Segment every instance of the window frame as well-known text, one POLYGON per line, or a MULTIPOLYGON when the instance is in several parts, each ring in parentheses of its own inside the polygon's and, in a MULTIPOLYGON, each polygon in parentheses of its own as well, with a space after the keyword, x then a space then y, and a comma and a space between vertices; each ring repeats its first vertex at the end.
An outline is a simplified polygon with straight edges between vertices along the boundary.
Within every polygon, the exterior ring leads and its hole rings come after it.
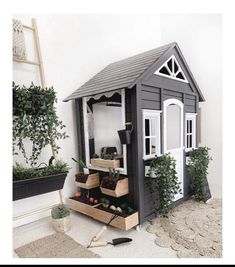
POLYGON ((155 74, 168 78, 183 82, 188 83, 189 83, 182 69, 175 56, 173 55, 163 63, 154 74, 155 74), (174 76, 178 74, 172 72, 169 68, 167 64, 168 64, 168 63, 172 58, 173 62, 175 61, 178 67, 178 69, 177 73, 181 72, 184 78, 185 79, 181 79, 174 76), (164 67, 166 67, 168 71, 171 75, 168 75, 160 72, 160 70, 164 67))
POLYGON ((186 152, 191 151, 191 150, 196 148, 197 146, 196 142, 196 138, 197 130, 196 132, 197 122, 197 113, 186 113, 185 116, 185 150, 186 152), (191 121, 190 120, 192 121, 192 130, 189 134, 187 131, 187 121, 191 121), (187 147, 187 138, 190 134, 192 137, 192 145, 191 147, 187 147))
MULTIPOLYGON (((108 168, 104 168, 91 165, 90 161, 91 161, 90 157, 89 144, 88 126, 87 109, 88 108, 87 101, 87 97, 83 97, 82 99, 83 111, 83 119, 84 127, 83 131, 84 135, 85 155, 85 160, 86 164, 89 169, 94 170, 106 172, 108 172, 108 168)), ((120 171, 120 174, 127 175, 127 146, 128 145, 124 144, 122 145, 123 151, 123 167, 115 169, 120 171)), ((127 128, 126 127, 125 105, 125 89, 121 89, 120 91, 121 97, 122 119, 121 117, 122 121, 123 129, 127 128)), ((102 94, 105 95, 105 93, 102 94)))
POLYGON ((142 124, 143 128, 142 131, 143 139, 142 137, 143 145, 143 158, 144 160, 148 160, 153 158, 157 155, 161 156, 161 115, 162 111, 160 110, 154 110, 146 109, 142 109, 142 124), (151 139, 154 138, 155 138, 156 144, 156 149, 154 154, 152 154, 146 155, 145 142, 147 138, 150 139, 150 153, 151 151, 151 139), (155 135, 151 135, 151 121, 152 119, 156 119, 155 132, 156 132, 155 135), (148 119, 150 120, 149 127, 149 136, 146 136, 145 133, 145 120, 148 119))

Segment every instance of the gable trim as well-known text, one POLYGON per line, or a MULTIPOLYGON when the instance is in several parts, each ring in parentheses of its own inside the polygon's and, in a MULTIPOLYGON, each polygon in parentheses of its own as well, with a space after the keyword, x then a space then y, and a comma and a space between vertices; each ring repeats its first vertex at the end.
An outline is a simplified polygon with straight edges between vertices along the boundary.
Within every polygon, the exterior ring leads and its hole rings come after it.
POLYGON ((171 79, 177 80, 181 82, 189 83, 179 63, 174 55, 173 55, 169 57, 154 73, 154 74, 158 75, 171 79), (169 74, 165 74, 160 72, 162 68, 166 67, 164 68, 166 68, 169 74), (172 70, 168 67, 168 63, 171 59, 173 63, 172 70), (183 77, 183 79, 176 77, 179 73, 181 73, 183 77), (176 64, 178 69, 175 73, 174 66, 174 61, 176 64))

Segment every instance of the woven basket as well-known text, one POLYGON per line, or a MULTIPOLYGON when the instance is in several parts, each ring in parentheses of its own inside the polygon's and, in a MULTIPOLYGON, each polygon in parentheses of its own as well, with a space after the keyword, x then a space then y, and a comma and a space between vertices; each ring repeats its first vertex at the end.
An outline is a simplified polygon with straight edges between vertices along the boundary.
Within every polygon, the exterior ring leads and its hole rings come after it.
POLYGON ((60 219, 52 219, 52 224, 56 232, 64 233, 70 230, 70 216, 65 217, 60 219))

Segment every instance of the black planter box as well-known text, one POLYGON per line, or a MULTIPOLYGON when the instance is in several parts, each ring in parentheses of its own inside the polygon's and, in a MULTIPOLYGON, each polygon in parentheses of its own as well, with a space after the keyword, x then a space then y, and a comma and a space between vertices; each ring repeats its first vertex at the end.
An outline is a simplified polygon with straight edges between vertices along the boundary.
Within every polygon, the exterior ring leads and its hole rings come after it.
POLYGON ((118 132, 121 144, 131 144, 131 130, 119 130, 118 132))
POLYGON ((13 181, 13 201, 30 197, 50 192, 62 189, 64 185, 65 179, 67 175, 67 172, 63 173, 55 174, 49 176, 37 177, 30 179, 15 181, 13 181))

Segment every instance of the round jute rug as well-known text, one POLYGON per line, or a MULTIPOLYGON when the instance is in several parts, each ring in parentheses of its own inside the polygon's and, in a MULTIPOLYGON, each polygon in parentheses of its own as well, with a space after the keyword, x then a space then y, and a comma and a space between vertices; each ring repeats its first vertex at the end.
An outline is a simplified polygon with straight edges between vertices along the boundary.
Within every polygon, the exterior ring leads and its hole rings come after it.
POLYGON ((201 257, 208 258, 218 258, 222 257, 222 199, 212 199, 209 203, 199 202, 193 200, 189 200, 178 206, 169 213, 167 218, 155 218, 148 224, 146 229, 148 232, 156 235, 155 244, 161 247, 167 247, 177 251, 177 256, 181 258, 197 258, 201 257))

